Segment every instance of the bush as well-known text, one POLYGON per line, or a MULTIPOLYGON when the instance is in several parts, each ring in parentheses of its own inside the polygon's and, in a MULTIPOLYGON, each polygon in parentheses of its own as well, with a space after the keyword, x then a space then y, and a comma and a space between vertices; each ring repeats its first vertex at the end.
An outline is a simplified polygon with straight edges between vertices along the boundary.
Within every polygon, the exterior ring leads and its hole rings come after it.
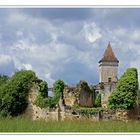
POLYGON ((56 105, 58 103, 61 96, 62 95, 65 84, 64 83, 62 80, 59 80, 55 81, 53 85, 54 99, 56 101, 56 105))
POLYGON ((101 90, 104 90, 104 83, 102 81, 99 85, 101 90))
POLYGON ((48 85, 46 81, 41 81, 38 85, 38 91, 41 95, 41 96, 45 98, 46 97, 48 97, 48 85))
POLYGON ((98 93, 96 96, 95 103, 96 108, 97 107, 101 107, 101 93, 98 93))
POLYGON ((140 105, 140 89, 138 92, 138 102, 140 105))
POLYGON ((9 78, 8 76, 4 75, 0 75, 0 86, 1 86, 7 82, 9 78))
MULTIPOLYGON (((58 103, 61 96, 63 92, 64 86, 65 85, 63 81, 62 80, 58 80, 53 84, 53 88, 54 96, 53 97, 49 97, 47 98, 42 94, 38 94, 36 99, 34 103, 35 104, 40 107, 43 108, 50 107, 51 108, 56 107, 56 106, 58 103)), ((47 88, 45 88, 45 90, 42 89, 41 91, 46 91, 47 88)), ((45 87, 47 86, 42 86, 45 87)))
POLYGON ((100 111, 102 109, 100 108, 80 108, 80 113, 83 114, 94 114, 100 111))
POLYGON ((90 93, 92 92, 92 91, 88 85, 88 83, 84 80, 80 80, 80 83, 79 81, 78 86, 82 87, 83 89, 90 93))
POLYGON ((17 116, 17 115, 22 113, 26 108, 28 103, 27 98, 29 90, 33 83, 36 79, 35 73, 31 71, 21 70, 22 71, 17 71, 7 82, 0 87, 0 111, 2 116, 17 116))
POLYGON ((116 89, 114 90, 109 98, 109 107, 112 108, 119 108, 130 109, 134 108, 135 104, 136 104, 136 100, 138 88, 138 76, 137 69, 135 68, 130 68, 126 70, 126 71, 121 77, 116 86, 116 89))
POLYGON ((45 98, 42 96, 40 95, 42 94, 38 94, 36 98, 34 103, 35 105, 40 107, 41 108, 46 108, 47 106, 47 98, 45 98))

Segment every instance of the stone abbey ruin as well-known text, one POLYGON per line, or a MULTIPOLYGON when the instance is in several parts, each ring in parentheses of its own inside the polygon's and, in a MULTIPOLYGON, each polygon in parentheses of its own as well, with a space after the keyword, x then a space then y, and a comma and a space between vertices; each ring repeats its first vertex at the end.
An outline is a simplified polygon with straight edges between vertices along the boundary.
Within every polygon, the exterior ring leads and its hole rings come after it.
MULTIPOLYGON (((135 119, 137 120, 139 115, 139 111, 138 104, 132 109, 123 109, 119 108, 115 109, 109 109, 108 106, 108 99, 112 92, 116 87, 116 84, 118 80, 117 76, 118 74, 118 67, 119 61, 116 57, 112 49, 110 42, 109 43, 104 53, 102 58, 99 61, 99 82, 97 85, 93 85, 89 86, 85 81, 81 81, 77 84, 72 86, 70 85, 65 85, 60 97, 59 102, 55 108, 49 108, 51 107, 46 108, 40 107, 34 104, 35 99, 36 100, 37 96, 37 92, 36 88, 32 88, 29 93, 28 100, 28 105, 25 114, 34 120, 38 119, 53 120, 91 120, 95 121, 100 120, 122 120, 126 121, 128 120, 135 119), (101 94, 101 107, 96 107, 96 101, 95 99, 98 94, 101 94), (88 108, 87 112, 85 111, 86 109, 84 108, 88 108), (78 108, 82 108, 81 110, 78 108), (94 109, 94 111, 90 110, 94 109)), ((52 93, 54 92, 52 88, 52 93)), ((46 99, 48 96, 47 94, 46 99)))

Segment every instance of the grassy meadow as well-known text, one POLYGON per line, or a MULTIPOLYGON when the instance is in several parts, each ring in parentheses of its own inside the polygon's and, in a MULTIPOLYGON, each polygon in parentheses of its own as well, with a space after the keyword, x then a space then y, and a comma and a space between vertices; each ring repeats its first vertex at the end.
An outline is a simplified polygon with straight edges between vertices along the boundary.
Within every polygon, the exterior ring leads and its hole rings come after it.
POLYGON ((0 121, 0 132, 140 132, 140 123, 139 121, 129 122, 103 121, 98 122, 84 121, 64 121, 58 122, 52 121, 46 122, 42 120, 34 121, 24 117, 19 117, 10 119, 6 118, 1 118, 0 121))

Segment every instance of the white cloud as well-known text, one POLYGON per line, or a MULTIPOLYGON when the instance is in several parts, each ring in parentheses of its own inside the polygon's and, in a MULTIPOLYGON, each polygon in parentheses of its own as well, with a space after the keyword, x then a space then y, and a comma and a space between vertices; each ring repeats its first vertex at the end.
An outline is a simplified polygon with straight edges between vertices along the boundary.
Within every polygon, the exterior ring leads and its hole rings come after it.
POLYGON ((7 75, 11 75, 15 69, 15 67, 12 57, 11 57, 7 55, 0 54, 0 75, 4 75, 3 74, 7 75))
POLYGON ((85 37, 85 39, 91 43, 97 42, 95 41, 99 39, 103 36, 102 35, 100 31, 99 27, 97 27, 97 25, 93 22, 91 23, 86 23, 84 26, 83 31, 82 31, 85 37))
POLYGON ((2 40, 2 34, 0 34, 0 40, 2 40))
MULTIPOLYGON (((111 27, 106 23, 106 25, 102 26, 103 23, 98 22, 94 19, 92 23, 90 18, 85 24, 81 19, 80 21, 74 20, 70 21, 64 20, 65 21, 51 19, 47 20, 47 16, 39 18, 26 14, 18 12, 10 12, 6 22, 7 32, 1 33, 1 39, 0 53, 4 55, 0 62, 0 67, 6 67, 1 71, 3 72, 8 70, 10 64, 11 66, 10 71, 14 70, 13 66, 19 69, 31 69, 35 71, 39 77, 48 81, 50 85, 58 78, 68 79, 72 79, 74 82, 80 80, 82 76, 88 77, 87 80, 92 79, 92 76, 98 80, 98 61, 102 55, 104 50, 107 45, 108 41, 111 41, 112 46, 115 53, 118 57, 120 61, 119 66, 121 72, 128 67, 131 66, 139 68, 139 61, 140 51, 139 46, 140 42, 139 38, 140 34, 140 30, 136 28, 131 28, 119 26, 117 22, 117 26, 111 27), (2 46, 2 42, 6 43, 10 41, 11 42, 7 45, 2 46), (135 61, 137 56, 138 61, 135 61), (7 38, 7 34, 9 35, 7 38)), ((103 16, 110 14, 104 11, 103 16)), ((112 21, 108 21, 108 23, 112 21)))
POLYGON ((23 67, 27 70, 32 70, 32 68, 31 64, 23 64, 23 67))
POLYGON ((71 61, 77 56, 76 51, 74 47, 67 45, 53 42, 46 45, 42 45, 34 44, 33 43, 26 40, 23 40, 19 42, 18 41, 12 46, 12 50, 14 54, 13 58, 14 58, 15 65, 17 68, 18 69, 32 69, 36 71, 38 76, 42 77, 40 78, 44 78, 49 82, 50 82, 51 85, 54 80, 50 75, 55 74, 61 72, 62 69, 66 69, 62 66, 64 65, 70 61, 71 61), (72 53, 72 54, 70 53, 71 51, 72 53), (18 55, 21 54, 23 55, 18 55))
POLYGON ((20 13, 20 14, 17 12, 13 12, 15 13, 11 12, 13 13, 9 14, 8 18, 8 22, 11 24, 16 24, 20 22, 21 22, 21 23, 26 21, 30 19, 26 19, 28 18, 24 15, 20 13))
POLYGON ((1 54, 0 57, 0 64, 2 65, 11 63, 12 59, 10 56, 1 54))
POLYGON ((48 84, 49 82, 49 86, 53 85, 53 84, 55 80, 51 77, 51 73, 47 73, 46 75, 45 73, 45 79, 46 77, 48 84))
POLYGON ((139 59, 140 61, 140 55, 137 59, 137 60, 130 62, 130 67, 132 67, 137 68, 138 72, 138 76, 139 84, 140 87, 140 64, 139 59))
POLYGON ((126 40, 128 41, 126 42, 140 42, 140 38, 139 40, 140 34, 140 29, 138 28, 139 29, 135 28, 128 28, 130 29, 120 27, 118 28, 117 28, 113 30, 114 36, 115 36, 121 40, 127 41, 126 40))
POLYGON ((20 30, 19 29, 16 33, 17 37, 22 37, 23 36, 23 32, 20 30))
POLYGON ((79 63, 80 62, 86 65, 87 65, 88 68, 92 70, 93 70, 95 66, 98 66, 96 64, 99 62, 96 62, 96 60, 94 56, 93 55, 92 49, 90 52, 90 50, 88 51, 85 52, 85 51, 78 54, 77 57, 79 59, 79 63))
POLYGON ((67 44, 63 44, 59 42, 51 42, 45 45, 46 44, 38 44, 35 42, 33 42, 28 39, 25 39, 21 40, 17 40, 10 50, 11 54, 14 54, 13 57, 15 65, 17 69, 31 69, 35 71, 37 73, 38 77, 45 79, 49 84, 50 86, 57 78, 55 77, 59 77, 56 75, 62 75, 63 72, 68 70, 70 68, 66 66, 71 63, 71 67, 76 67, 79 63, 85 65, 86 68, 87 66, 87 69, 92 69, 95 67, 94 63, 96 63, 96 61, 94 58, 92 51, 89 49, 83 51, 79 51, 75 46, 72 46, 67 44))

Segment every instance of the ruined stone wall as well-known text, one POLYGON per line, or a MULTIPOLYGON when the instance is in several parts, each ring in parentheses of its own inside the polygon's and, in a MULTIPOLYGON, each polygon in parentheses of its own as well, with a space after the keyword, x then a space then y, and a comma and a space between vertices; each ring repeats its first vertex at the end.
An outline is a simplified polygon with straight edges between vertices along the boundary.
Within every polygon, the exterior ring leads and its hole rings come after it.
POLYGON ((75 86, 65 86, 64 90, 63 91, 63 95, 64 103, 66 106, 70 106, 79 105, 79 96, 80 92, 78 88, 75 86))
POLYGON ((34 103, 37 93, 37 92, 36 88, 32 88, 29 93, 28 96, 28 104, 27 108, 25 112, 25 115, 34 120, 40 119, 49 120, 59 120, 59 110, 58 108, 54 109, 44 108, 37 107, 34 103))
POLYGON ((90 92, 83 88, 81 88, 80 91, 79 104, 81 107, 93 107, 94 103, 93 98, 93 93, 90 92))
MULTIPOLYGON (((60 97, 60 99, 58 107, 54 109, 44 108, 40 109, 42 108, 38 107, 33 103, 35 99, 37 94, 37 90, 34 88, 32 88, 29 94, 28 99, 28 106, 25 112, 25 115, 34 120, 43 119, 47 121, 52 120, 58 121, 60 120, 64 121, 65 120, 81 120, 79 121, 86 120, 92 121, 107 120, 116 120, 123 121, 134 120, 138 120, 138 116, 139 114, 136 108, 132 110, 118 109, 113 110, 107 109, 95 112, 94 114, 82 114, 77 110, 76 110, 71 107, 66 108, 66 106, 64 106, 63 101, 60 97)), ((69 102, 66 103, 69 104, 69 102)))
POLYGON ((111 92, 115 89, 116 85, 116 83, 115 82, 111 82, 109 83, 104 83, 104 89, 102 89, 100 90, 101 96, 101 103, 103 108, 107 108, 108 104, 108 99, 111 94, 111 92))
POLYGON ((116 109, 112 110, 109 109, 107 110, 98 111, 93 114, 82 114, 78 112, 72 111, 74 110, 69 110, 65 111, 64 119, 62 120, 79 120, 84 121, 82 120, 95 121, 101 121, 99 120, 108 121, 125 121, 134 120, 138 120, 138 116, 137 112, 133 109, 133 110, 120 109, 116 109))
POLYGON ((116 109, 112 110, 106 110, 100 111, 100 120, 112 120, 123 121, 134 120, 138 120, 138 115, 135 109, 130 110, 124 109, 116 109))
POLYGON ((82 114, 77 110, 73 109, 75 110, 71 109, 65 109, 64 114, 64 119, 62 120, 78 120, 82 121, 86 120, 91 121, 99 121, 99 112, 95 112, 95 114, 82 114))
POLYGON ((92 93, 85 89, 81 87, 73 86, 65 86, 63 93, 64 104, 67 106, 72 106, 70 107, 78 105, 85 107, 93 107, 94 103, 94 100, 93 93, 92 93))

